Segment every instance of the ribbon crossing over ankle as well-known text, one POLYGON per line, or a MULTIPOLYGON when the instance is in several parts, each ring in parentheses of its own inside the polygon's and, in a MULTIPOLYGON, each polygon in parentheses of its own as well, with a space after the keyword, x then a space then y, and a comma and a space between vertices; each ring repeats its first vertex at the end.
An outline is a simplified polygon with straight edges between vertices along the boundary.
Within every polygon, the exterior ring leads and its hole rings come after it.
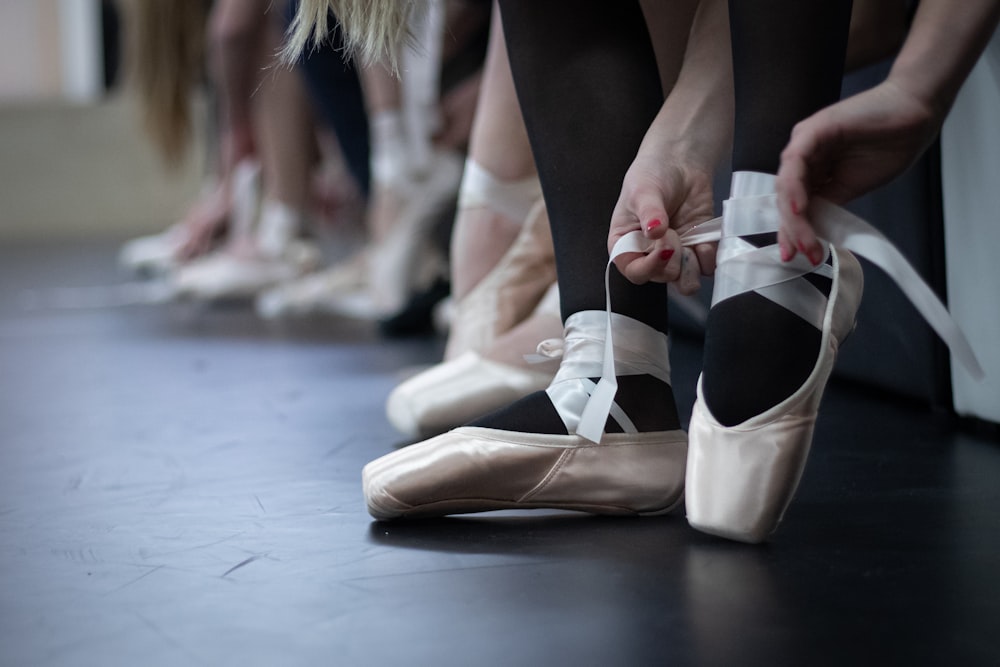
MULTIPOLYGON (((833 203, 817 198, 810 205, 810 218, 820 238, 835 246, 864 257, 885 271, 947 345, 955 356, 975 379, 982 380, 985 375, 966 337, 939 299, 894 245, 880 232, 867 222, 833 203)), ((611 264, 619 256, 626 253, 648 253, 654 243, 645 238, 639 229, 621 237, 613 247, 605 272, 606 304, 607 318, 602 375, 583 412, 576 433, 589 440, 599 443, 617 388, 614 366, 613 343, 609 281, 611 264)), ((683 246, 717 242, 721 239, 722 218, 716 218, 695 226, 680 236, 683 246)), ((758 196, 762 203, 776 207, 776 194, 758 196)))

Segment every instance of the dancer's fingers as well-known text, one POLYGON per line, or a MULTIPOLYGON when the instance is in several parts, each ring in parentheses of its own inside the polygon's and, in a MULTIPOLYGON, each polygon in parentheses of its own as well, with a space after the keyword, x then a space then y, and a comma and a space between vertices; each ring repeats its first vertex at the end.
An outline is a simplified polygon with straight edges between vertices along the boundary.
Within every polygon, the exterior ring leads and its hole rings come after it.
POLYGON ((703 276, 711 276, 715 274, 718 244, 714 243, 704 243, 693 246, 693 249, 698 261, 700 271, 703 276))
POLYGON ((698 257, 695 251, 691 248, 683 248, 681 255, 681 262, 680 273, 676 283, 679 293, 686 295, 693 295, 700 289, 702 271, 698 257))

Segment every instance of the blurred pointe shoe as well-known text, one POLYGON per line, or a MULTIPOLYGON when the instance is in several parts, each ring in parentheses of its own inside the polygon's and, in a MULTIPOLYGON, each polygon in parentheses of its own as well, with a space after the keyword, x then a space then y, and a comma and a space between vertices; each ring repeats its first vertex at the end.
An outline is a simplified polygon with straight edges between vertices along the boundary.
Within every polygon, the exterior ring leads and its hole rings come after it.
POLYGON ((331 312, 333 303, 344 294, 352 294, 363 293, 367 288, 368 257, 365 251, 361 250, 349 258, 331 267, 263 291, 256 300, 256 310, 259 315, 267 319, 300 316, 331 312))
MULTIPOLYGON (((599 514, 652 515, 667 513, 681 502, 683 496, 686 436, 681 430, 639 433, 622 409, 612 400, 609 415, 624 433, 601 433, 597 442, 578 433, 594 384, 589 378, 601 375, 608 315, 605 311, 586 311, 572 315, 565 325, 565 350, 559 371, 546 392, 570 435, 528 433, 480 427, 462 427, 379 458, 363 468, 363 489, 369 513, 378 520, 439 516, 504 509, 567 509, 599 514)), ((615 336, 613 365, 626 374, 651 374, 669 383, 666 336, 630 318, 612 314, 615 336)), ((602 417, 598 433, 606 423, 602 417)))
POLYGON ((209 236, 205 243, 209 246, 220 237, 229 221, 231 205, 230 199, 218 184, 207 185, 184 218, 158 234, 135 238, 124 243, 117 258, 122 267, 132 272, 156 275, 167 273, 179 265, 184 250, 191 241, 193 235, 204 234, 209 236))
POLYGON ((256 233, 248 240, 244 239, 233 243, 221 250, 182 266, 174 275, 173 281, 177 296, 207 301, 224 299, 253 297, 265 289, 297 278, 316 269, 321 260, 321 252, 313 243, 292 237, 301 227, 302 214, 276 201, 264 201, 256 233))
POLYGON ((401 210, 388 229, 370 249, 369 282, 372 298, 378 312, 385 316, 391 315, 401 310, 412 295, 426 287, 442 272, 444 261, 441 251, 435 247, 432 237, 435 227, 455 204, 461 179, 463 161, 459 155, 448 151, 436 151, 432 156, 432 163, 428 170, 419 174, 411 174, 411 180, 396 193, 403 198, 401 210))
MULTIPOLYGON (((469 350, 456 358, 444 361, 400 383, 389 395, 386 406, 387 418, 398 431, 414 439, 430 437, 464 424, 548 386, 558 369, 558 357, 519 366, 492 360, 483 352, 469 350)), ((558 289, 554 283, 532 317, 537 322, 527 323, 537 335, 533 340, 537 341, 528 351, 537 347, 540 352, 556 346, 557 341, 545 340, 551 336, 561 336, 562 326, 559 317, 558 289)), ((561 350, 561 338, 557 344, 561 350)))
POLYGON ((248 234, 255 216, 260 192, 260 164, 255 160, 247 157, 234 167, 230 185, 214 184, 206 185, 195 204, 182 221, 176 223, 162 233, 133 239, 124 244, 119 254, 119 263, 125 268, 137 272, 155 274, 166 273, 176 268, 192 256, 210 251, 217 246, 227 226, 231 226, 230 237, 248 234))
POLYGON ((462 298, 452 302, 449 335, 444 359, 456 358, 469 351, 482 352, 500 335, 531 315, 549 288, 556 280, 554 254, 549 223, 536 177, 508 183, 499 181, 470 159, 466 164, 462 187, 461 208, 485 207, 514 221, 523 221, 521 230, 499 262, 462 298))
POLYGON ((159 234, 144 236, 131 239, 122 245, 118 258, 119 264, 124 268, 135 273, 156 274, 166 273, 175 267, 177 254, 186 242, 188 236, 185 230, 184 222, 178 222, 159 234))

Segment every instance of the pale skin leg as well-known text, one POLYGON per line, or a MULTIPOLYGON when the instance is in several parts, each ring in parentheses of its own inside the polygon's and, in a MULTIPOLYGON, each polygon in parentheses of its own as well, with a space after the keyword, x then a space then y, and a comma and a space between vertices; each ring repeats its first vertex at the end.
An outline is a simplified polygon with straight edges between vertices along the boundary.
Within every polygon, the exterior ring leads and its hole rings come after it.
POLYGON ((267 62, 262 47, 266 29, 265 14, 270 4, 269 0, 219 0, 212 11, 209 28, 209 68, 219 92, 223 131, 222 146, 222 170, 227 173, 241 159, 253 153, 253 136, 251 98, 260 80, 261 67, 267 62))
MULTIPOLYGON (((299 73, 291 68, 272 62, 267 68, 258 90, 254 95, 254 110, 256 133, 263 172, 266 198, 282 203, 297 211, 305 211, 308 204, 311 168, 317 153, 311 112, 304 84, 299 73)), ((280 46, 283 35, 275 22, 269 19, 265 27, 264 52, 274 54, 280 46)))
POLYGON ((230 208, 230 178, 233 167, 242 160, 253 155, 255 148, 250 99, 260 79, 261 66, 264 62, 263 40, 268 0, 219 0, 214 6, 209 19, 208 45, 209 73, 216 85, 219 96, 219 184, 207 197, 196 204, 185 219, 184 227, 188 237, 179 253, 180 259, 189 259, 209 251, 213 240, 227 224, 230 208))
MULTIPOLYGON (((535 169, 512 81, 498 14, 495 12, 478 112, 473 127, 469 156, 501 180, 517 180, 535 174, 535 169)), ((484 209, 476 209, 460 213, 456 220, 452 246, 452 294, 460 300, 500 259, 520 230, 520 221, 510 221, 503 216, 484 209)), ((698 4, 696 0, 686 0, 667 4, 648 0, 641 5, 651 32, 664 90, 670 90, 679 75, 690 28, 698 4)))
MULTIPOLYGON (((501 182, 513 182, 534 176, 535 167, 513 85, 498 13, 494 12, 488 53, 477 110, 470 139, 469 157, 501 182)), ((488 207, 460 209, 455 221, 451 246, 452 295, 460 300, 499 262, 521 230, 523 220, 512 220, 488 207)))
MULTIPOLYGON (((361 72, 361 79, 369 118, 373 124, 372 150, 376 153, 385 148, 375 125, 382 114, 401 114, 401 92, 399 80, 395 78, 388 68, 380 64, 371 64, 364 67, 361 72)), ((386 182, 376 167, 372 174, 373 178, 371 202, 367 218, 367 223, 372 243, 378 243, 391 231, 392 223, 397 217, 401 203, 398 197, 393 195, 391 184, 386 182)), ((399 138, 405 145, 405 136, 399 138)))

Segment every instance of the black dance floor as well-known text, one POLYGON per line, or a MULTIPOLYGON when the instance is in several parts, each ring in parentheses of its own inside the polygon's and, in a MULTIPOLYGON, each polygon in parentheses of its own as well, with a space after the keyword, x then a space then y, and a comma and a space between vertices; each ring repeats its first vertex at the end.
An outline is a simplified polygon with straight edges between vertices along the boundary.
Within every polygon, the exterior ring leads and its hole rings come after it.
MULTIPOLYGON (((766 546, 749 548, 696 533, 678 515, 651 519, 611 519, 568 514, 506 513, 410 523, 374 524, 364 511, 359 479, 362 464, 403 444, 383 417, 383 400, 405 368, 433 361, 442 352, 441 340, 382 341, 370 325, 320 318, 285 324, 260 323, 244 306, 205 308, 190 304, 68 308, 69 302, 95 294, 51 289, 113 284, 127 279, 114 270, 114 243, 0 248, 0 661, 4 665, 497 665, 1000 665, 1000 443, 957 432, 948 416, 836 383, 829 389, 814 448, 798 497, 778 535, 766 546)), ((700 352, 697 344, 679 339, 674 344, 675 387, 685 413, 689 413, 700 352)))

